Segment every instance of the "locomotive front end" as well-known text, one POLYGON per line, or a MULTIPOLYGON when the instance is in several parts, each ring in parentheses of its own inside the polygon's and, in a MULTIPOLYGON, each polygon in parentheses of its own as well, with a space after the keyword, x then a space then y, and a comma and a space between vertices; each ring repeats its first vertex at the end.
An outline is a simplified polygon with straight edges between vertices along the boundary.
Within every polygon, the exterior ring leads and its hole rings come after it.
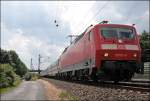
POLYGON ((97 50, 97 54, 99 55, 100 66, 99 70, 104 73, 107 77, 108 78, 115 81, 127 80, 127 81, 131 79, 135 72, 138 73, 139 73, 141 68, 140 63, 141 55, 141 51, 138 39, 135 28, 133 26, 121 25, 117 25, 106 24, 99 26, 100 45, 99 50, 97 50))

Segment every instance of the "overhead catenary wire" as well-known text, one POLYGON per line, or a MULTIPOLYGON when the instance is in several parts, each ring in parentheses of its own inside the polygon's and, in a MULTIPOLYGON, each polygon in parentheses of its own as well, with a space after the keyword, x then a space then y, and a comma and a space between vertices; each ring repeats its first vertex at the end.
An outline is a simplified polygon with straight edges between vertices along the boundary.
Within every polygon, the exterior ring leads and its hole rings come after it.
MULTIPOLYGON (((69 14, 72 16, 68 19, 72 22, 74 22, 74 18, 75 18, 73 14, 69 14)), ((60 14, 63 10, 64 12, 63 8, 64 6, 65 5, 61 4, 60 9, 60 14)), ((63 27, 64 26, 63 22, 61 26, 63 27)), ((76 6, 78 5, 74 5, 72 6, 76 6)))
POLYGON ((78 30, 80 31, 76 33, 78 33, 82 31, 82 29, 88 25, 93 19, 94 18, 97 16, 98 16, 98 15, 108 4, 108 2, 111 3, 109 2, 111 1, 107 1, 101 8, 101 9, 97 11, 99 12, 96 12, 94 16, 87 22, 89 23, 83 24, 86 26, 83 26, 81 30, 78 30))
POLYGON ((143 17, 142 19, 143 16, 140 16, 139 19, 138 17, 134 23, 135 27, 140 27, 138 26, 142 25, 142 21, 144 21, 143 17), (140 21, 140 19, 141 19, 141 20, 140 21))
POLYGON ((133 10, 135 10, 136 7, 139 7, 137 6, 137 2, 132 4, 132 6, 130 6, 128 10, 129 10, 128 14, 125 20, 127 22, 129 21, 129 19, 133 11, 133 10), (131 9, 134 8, 134 9, 131 9), (134 5, 135 5, 135 6, 134 5), (134 7, 133 7, 134 6, 134 7))
MULTIPOLYGON (((73 38, 73 37, 77 37, 77 35, 73 35, 72 33, 68 35, 67 38, 69 37, 70 39, 70 43, 71 45, 74 39, 73 38)), ((74 18, 75 18, 73 13, 69 20, 73 20, 71 21, 74 22, 74 18)), ((91 6, 90 10, 92 8, 91 6)), ((88 13, 87 11, 86 14, 88 13)), ((77 5, 76 4, 76 6, 77 6, 77 5)), ((84 14, 84 16, 85 16, 85 15, 84 14)), ((81 19, 81 21, 82 21, 82 20, 81 19)), ((76 29, 76 26, 75 27, 76 29)))
MULTIPOLYGON (((137 7, 138 2, 135 3, 134 2, 132 6, 130 6, 128 14, 125 20, 126 20, 127 23, 129 20, 130 17, 131 19, 131 13, 132 15, 131 11, 132 13, 135 9, 136 10, 136 9, 138 6, 137 7), (130 9, 133 8, 134 8, 134 9, 130 9), (133 7, 133 6, 134 6, 135 7, 133 7)), ((134 20, 132 24, 136 26, 135 27, 139 25, 140 25, 143 20, 143 16, 141 16, 135 19, 134 17, 135 21, 134 20)))
MULTIPOLYGON (((95 5, 94 3, 89 9, 88 11, 87 9, 87 11, 83 17, 84 18, 80 21, 83 21, 89 12, 95 5)), ((81 24, 81 22, 77 23, 77 25, 75 27, 75 28, 81 24)))
POLYGON ((58 22, 58 18, 59 6, 59 0, 58 0, 58 4, 56 1, 56 12, 54 22, 56 25, 57 28, 59 26, 58 22))
POLYGON ((55 18, 57 18, 59 7, 59 0, 56 2, 56 13, 55 18))
MULTIPOLYGON (((97 17, 97 14, 101 12, 104 7, 109 3, 107 1, 102 7, 99 11, 98 9, 98 12, 91 18, 93 19, 96 15, 97 17)), ((70 37, 71 39, 70 40, 73 40, 72 37, 70 37)), ((89 11, 94 5, 88 10, 89 11)), ((72 42, 70 41, 70 45, 72 42)), ((86 13, 85 17, 87 15, 86 13)), ((83 30, 79 31, 80 32, 83 30)), ((91 21, 90 19, 89 21, 91 21)), ((87 24, 86 23, 86 25, 87 25, 87 24)))
MULTIPOLYGON (((143 16, 138 16, 140 17, 136 18, 134 24, 137 25, 143 21, 144 19, 144 15, 141 15, 143 16)), ((137 7, 136 3, 135 6, 137 7)), ((128 16, 128 18, 129 18, 129 17, 128 16)))

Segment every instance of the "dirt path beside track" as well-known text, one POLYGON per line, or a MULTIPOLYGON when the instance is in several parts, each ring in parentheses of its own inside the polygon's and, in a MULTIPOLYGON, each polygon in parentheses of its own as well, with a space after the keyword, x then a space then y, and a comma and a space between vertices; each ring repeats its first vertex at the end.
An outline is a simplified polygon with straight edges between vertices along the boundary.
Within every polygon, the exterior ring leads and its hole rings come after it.
POLYGON ((47 81, 40 79, 39 82, 41 82, 43 84, 45 95, 47 100, 60 100, 59 96, 61 93, 63 91, 57 88, 53 85, 47 81))
POLYGON ((40 79, 39 80, 33 81, 24 81, 17 87, 11 91, 1 95, 0 100, 18 100, 20 101, 25 100, 29 101, 27 100, 60 100, 64 99, 62 100, 67 100, 68 95, 66 95, 65 91, 61 89, 57 88, 56 87, 54 84, 50 83, 47 81, 40 79))
POLYGON ((18 87, 7 93, 1 95, 1 100, 45 100, 46 98, 45 99, 45 94, 44 89, 41 83, 37 80, 38 81, 23 81, 18 87))

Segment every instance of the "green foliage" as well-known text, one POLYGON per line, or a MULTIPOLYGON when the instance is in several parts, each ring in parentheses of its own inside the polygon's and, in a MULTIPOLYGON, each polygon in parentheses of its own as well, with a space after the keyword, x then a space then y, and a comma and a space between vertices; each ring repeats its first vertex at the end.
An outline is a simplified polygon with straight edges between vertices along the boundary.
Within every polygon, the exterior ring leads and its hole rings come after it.
POLYGON ((19 81, 20 79, 21 78, 17 75, 16 74, 13 70, 13 67, 11 65, 7 64, 0 64, 0 87, 4 87, 13 86, 15 85, 15 81, 19 81))
POLYGON ((24 77, 25 80, 27 81, 31 80, 31 76, 30 73, 26 73, 24 77))
POLYGON ((15 86, 10 86, 6 88, 0 88, 0 94, 7 92, 15 88, 15 86))
POLYGON ((20 84, 21 81, 19 76, 18 75, 15 81, 14 80, 13 86, 9 86, 5 88, 6 87, 2 88, 1 86, 0 90, 0 94, 5 93, 13 89, 20 84))
POLYGON ((141 47, 143 50, 146 49, 150 49, 150 31, 149 33, 144 30, 142 33, 142 35, 140 37, 140 41, 141 47))
POLYGON ((59 97, 61 100, 62 101, 66 100, 77 101, 79 99, 77 97, 70 94, 71 93, 65 92, 64 91, 60 93, 59 97))
POLYGON ((3 91, 3 90, 5 91, 8 89, 6 88, 11 88, 19 84, 21 81, 20 77, 24 77, 22 76, 25 75, 28 71, 27 67, 25 65, 20 59, 15 51, 9 51, 1 50, 0 68, 0 85, 1 89, 0 90, 3 91))
POLYGON ((31 80, 34 81, 38 79, 39 79, 39 75, 35 73, 32 73, 31 80))
POLYGON ((20 59, 15 51, 10 50, 10 51, 1 50, 1 58, 0 63, 5 64, 3 63, 7 64, 7 63, 11 65, 12 66, 15 73, 20 76, 23 77, 23 75, 25 75, 28 71, 27 67, 25 65, 20 59))
POLYGON ((39 75, 35 73, 28 73, 30 72, 26 73, 24 77, 26 81, 27 79, 27 81, 31 80, 35 81, 36 80, 39 78, 39 75))

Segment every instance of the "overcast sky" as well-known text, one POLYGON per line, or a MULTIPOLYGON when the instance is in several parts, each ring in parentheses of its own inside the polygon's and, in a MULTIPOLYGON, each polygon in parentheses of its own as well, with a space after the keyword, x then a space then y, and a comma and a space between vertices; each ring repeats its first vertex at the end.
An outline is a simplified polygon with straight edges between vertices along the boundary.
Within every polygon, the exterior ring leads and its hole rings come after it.
POLYGON ((92 24, 96 24, 103 20, 107 20, 111 23, 122 24, 136 24, 135 28, 136 27, 139 34, 144 30, 149 31, 149 1, 75 1, 19 1, 1 1, 1 45, 2 49, 9 50, 15 50, 19 55, 22 61, 30 68, 30 59, 33 58, 33 62, 34 68, 37 68, 38 58, 38 54, 41 54, 43 58, 42 69, 44 69, 50 64, 56 60, 60 55, 65 47, 69 45, 69 38, 66 37, 70 34, 77 34, 75 35, 81 34, 81 32, 85 30, 88 25, 92 24), (54 20, 60 25, 57 28, 54 20), (47 57, 51 57, 48 60, 47 57))

